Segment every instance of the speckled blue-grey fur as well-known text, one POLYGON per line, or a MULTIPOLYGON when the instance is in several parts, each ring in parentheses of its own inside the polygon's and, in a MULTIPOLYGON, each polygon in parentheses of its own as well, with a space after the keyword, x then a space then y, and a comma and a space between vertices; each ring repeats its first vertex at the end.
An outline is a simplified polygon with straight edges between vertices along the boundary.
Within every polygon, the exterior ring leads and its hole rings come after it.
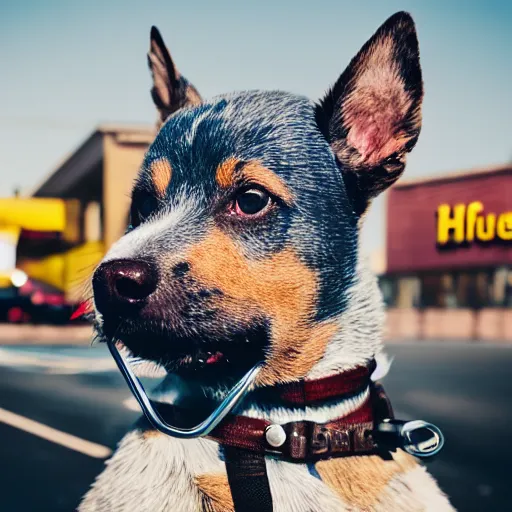
MULTIPOLYGON (((150 163, 163 157, 171 163, 173 174, 166 194, 170 199, 178 193, 197 195, 203 199, 197 206, 205 215, 194 217, 197 224, 193 225, 187 220, 186 231, 196 231, 198 238, 205 228, 199 224, 210 215, 219 193, 215 177, 216 168, 228 158, 234 157, 243 161, 257 160, 281 177, 294 193, 297 202, 294 209, 282 209, 277 217, 272 217, 271 224, 260 224, 250 233, 230 232, 243 246, 248 257, 261 258, 282 249, 284 245, 292 246, 308 266, 319 270, 321 277, 321 288, 317 312, 319 321, 339 314, 345 306, 346 290, 352 283, 356 263, 358 220, 348 199, 341 174, 332 151, 316 124, 314 104, 306 98, 282 92, 253 91, 220 96, 196 108, 180 111, 167 120, 147 153, 138 187, 151 190, 150 163)), ((169 231, 160 250, 172 250, 179 244, 182 249, 183 241, 179 234, 169 231)), ((162 208, 166 208, 166 202, 162 201, 162 208)))

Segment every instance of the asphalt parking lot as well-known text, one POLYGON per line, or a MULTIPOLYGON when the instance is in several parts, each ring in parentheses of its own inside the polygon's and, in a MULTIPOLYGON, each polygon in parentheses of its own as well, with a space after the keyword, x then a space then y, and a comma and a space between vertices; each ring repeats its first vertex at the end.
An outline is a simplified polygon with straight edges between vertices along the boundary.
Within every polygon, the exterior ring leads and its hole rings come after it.
MULTIPOLYGON (((35 347, 0 347, 0 458, 3 467, 0 482, 0 511, 72 511, 123 434, 139 415, 127 388, 104 347, 35 347), (43 427, 50 428, 42 438, 38 433, 43 427)), ((471 344, 425 343, 390 345, 388 352, 395 357, 390 373, 383 381, 392 400, 397 415, 405 419, 425 419, 441 427, 446 437, 445 450, 428 466, 460 511, 512 510, 512 498, 509 491, 511 447, 509 429, 512 423, 511 384, 512 347, 471 344)))

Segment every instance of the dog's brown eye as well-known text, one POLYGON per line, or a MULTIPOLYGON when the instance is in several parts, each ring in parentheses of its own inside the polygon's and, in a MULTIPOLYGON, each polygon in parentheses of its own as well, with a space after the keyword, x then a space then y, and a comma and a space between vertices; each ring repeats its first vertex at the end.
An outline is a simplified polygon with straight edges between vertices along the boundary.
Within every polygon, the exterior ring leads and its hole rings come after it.
POLYGON ((271 199, 268 193, 257 189, 251 189, 242 193, 236 198, 235 205, 235 210, 236 214, 244 216, 253 216, 261 213, 271 204, 271 199))

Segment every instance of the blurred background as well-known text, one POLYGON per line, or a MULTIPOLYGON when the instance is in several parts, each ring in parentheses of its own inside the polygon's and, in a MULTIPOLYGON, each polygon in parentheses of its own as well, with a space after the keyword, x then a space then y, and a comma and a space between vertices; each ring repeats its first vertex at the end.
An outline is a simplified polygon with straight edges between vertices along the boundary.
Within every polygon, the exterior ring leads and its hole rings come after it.
POLYGON ((69 320, 83 298, 86 280, 111 244, 122 235, 127 224, 130 188, 146 149, 154 137, 156 116, 150 97, 150 76, 146 66, 150 26, 159 27, 179 69, 206 97, 238 89, 281 89, 319 99, 377 27, 396 11, 409 10, 417 23, 426 93, 422 133, 402 180, 375 203, 363 230, 363 248, 379 280, 388 311, 386 329, 388 351, 395 359, 385 383, 399 417, 429 420, 441 426, 446 436, 446 449, 428 466, 459 510, 511 510, 509 426, 512 422, 510 369, 512 361, 512 101, 510 91, 512 79, 512 3, 503 1, 378 1, 253 2, 251 6, 233 2, 87 1, 0 1, 0 373, 0 456, 4 469, 0 485, 0 510, 72 511, 125 431, 140 413, 104 347, 91 346, 91 328, 84 320, 69 320))

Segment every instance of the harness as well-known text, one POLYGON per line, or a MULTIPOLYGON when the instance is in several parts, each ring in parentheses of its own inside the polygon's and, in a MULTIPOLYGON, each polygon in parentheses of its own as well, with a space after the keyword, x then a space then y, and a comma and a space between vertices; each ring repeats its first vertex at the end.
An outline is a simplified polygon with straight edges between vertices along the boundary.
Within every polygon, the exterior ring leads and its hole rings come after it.
POLYGON ((364 396, 354 410, 340 418, 324 423, 309 421, 293 421, 282 424, 231 413, 254 381, 256 369, 251 370, 231 391, 219 407, 205 420, 197 425, 200 411, 186 410, 169 404, 152 403, 145 393, 144 389, 114 345, 109 343, 110 351, 152 426, 167 434, 183 438, 204 436, 217 442, 222 446, 228 479, 236 512, 273 512, 272 499, 265 461, 265 457, 273 457, 293 463, 313 464, 319 460, 333 457, 376 454, 386 459, 390 459, 390 452, 400 448, 417 457, 423 458, 432 457, 440 451, 445 439, 437 426, 420 420, 402 421, 395 419, 390 402, 382 386, 370 379, 377 365, 373 359, 369 364, 332 376, 315 380, 304 380, 253 391, 254 395, 269 393, 285 407, 299 409, 321 406, 346 399, 364 396), (198 426, 186 429, 171 426, 181 423, 184 418, 198 426))
POLYGON ((265 462, 265 456, 272 456, 289 462, 314 464, 318 460, 332 457, 377 454, 386 459, 390 458, 390 452, 400 448, 418 457, 429 457, 439 452, 444 442, 442 434, 438 428, 422 421, 406 422, 395 419, 391 404, 382 386, 370 379, 375 366, 373 361, 369 366, 357 368, 346 373, 314 381, 304 381, 278 387, 277 392, 289 405, 301 407, 317 406, 330 399, 345 399, 358 394, 368 388, 368 396, 361 406, 344 417, 324 423, 308 421, 295 421, 282 424, 273 424, 268 421, 242 416, 227 416, 223 422, 211 432, 208 437, 218 442, 223 448, 228 479, 236 512, 273 512, 272 500, 265 462))

